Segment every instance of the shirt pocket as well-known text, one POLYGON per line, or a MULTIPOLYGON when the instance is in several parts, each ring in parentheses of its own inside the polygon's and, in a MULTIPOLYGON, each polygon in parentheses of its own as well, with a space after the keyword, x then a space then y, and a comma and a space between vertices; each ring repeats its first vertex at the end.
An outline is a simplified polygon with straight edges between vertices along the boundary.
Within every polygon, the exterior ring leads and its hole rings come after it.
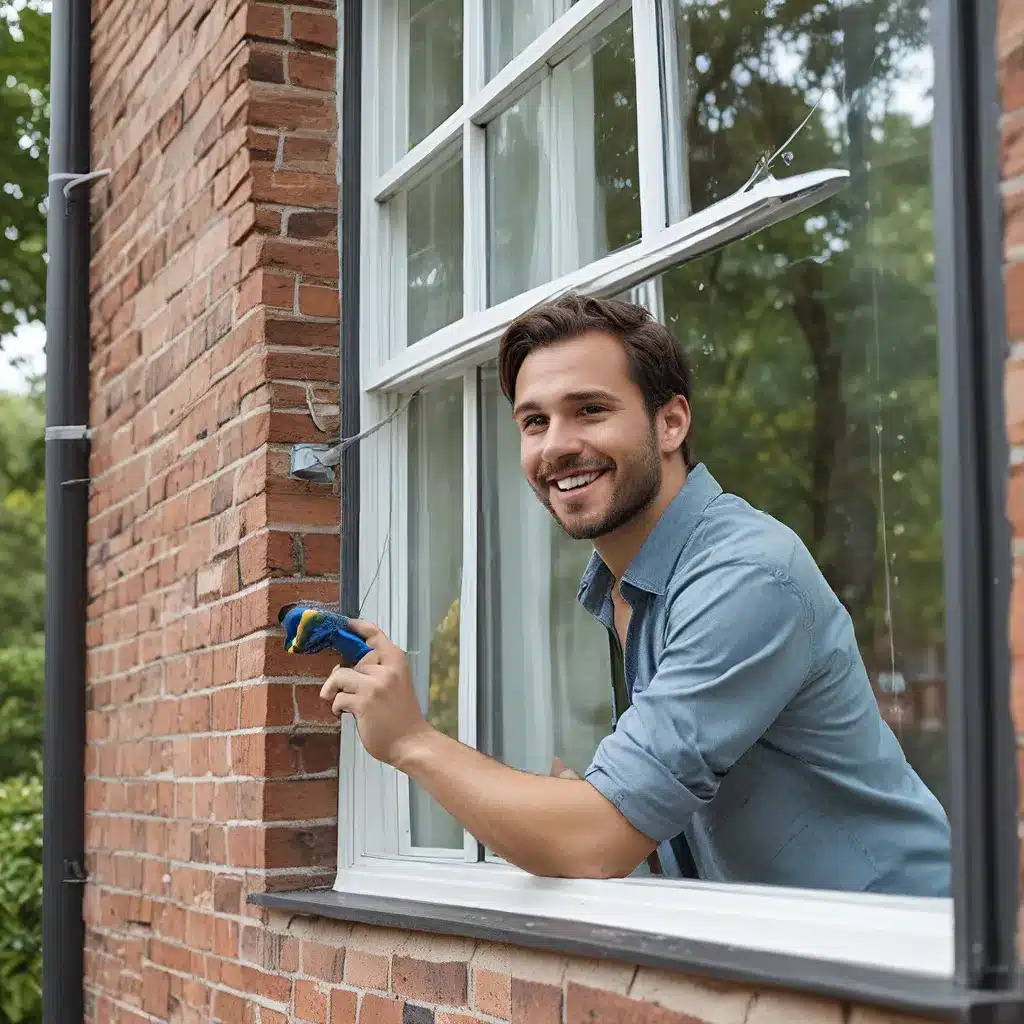
POLYGON ((872 886, 879 879, 879 870, 867 850, 854 834, 824 812, 809 809, 801 818, 795 832, 774 857, 769 870, 772 884, 809 889, 825 889, 861 892, 872 886))

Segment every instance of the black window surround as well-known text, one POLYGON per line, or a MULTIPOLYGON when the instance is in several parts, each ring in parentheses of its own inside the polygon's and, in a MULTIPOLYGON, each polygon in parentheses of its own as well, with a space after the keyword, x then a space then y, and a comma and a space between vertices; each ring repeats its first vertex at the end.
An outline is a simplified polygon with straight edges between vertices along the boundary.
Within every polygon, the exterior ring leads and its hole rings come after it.
MULTIPOLYGON (((418 931, 452 934, 574 954, 604 957, 732 981, 789 988, 972 1024, 1024 1022, 1024 990, 1017 947, 1019 894, 1015 737, 1009 711, 1010 661, 1008 634, 1012 557, 1010 528, 1004 511, 1009 460, 1003 400, 1006 345, 1002 281, 1002 214, 999 188, 998 99, 995 66, 996 5, 982 0, 939 0, 933 5, 932 27, 936 68, 933 173, 942 407, 943 513, 952 795, 955 973, 949 982, 904 973, 842 965, 562 921, 319 890, 252 895, 250 903, 291 912, 418 931)), ((341 433, 349 437, 360 430, 359 300, 362 0, 344 0, 341 130, 341 433)), ((348 449, 341 465, 341 606, 358 606, 359 521, 358 446, 348 449)))

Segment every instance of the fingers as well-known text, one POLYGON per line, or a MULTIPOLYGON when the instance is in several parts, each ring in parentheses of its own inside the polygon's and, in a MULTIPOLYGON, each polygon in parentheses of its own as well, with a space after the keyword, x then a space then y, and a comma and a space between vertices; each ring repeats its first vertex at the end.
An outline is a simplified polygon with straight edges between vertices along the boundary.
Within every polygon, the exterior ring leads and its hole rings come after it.
POLYGON ((321 698, 325 700, 331 700, 340 692, 357 693, 368 683, 368 677, 356 669, 336 666, 320 691, 321 698))
MULTIPOLYGON (((348 619, 348 627, 365 641, 372 651, 378 655, 379 663, 383 664, 404 656, 400 649, 396 646, 378 626, 365 620, 355 619, 348 619)), ((370 655, 361 660, 360 665, 364 664, 370 655)))
POLYGON ((348 712, 356 715, 358 711, 358 706, 360 699, 359 695, 342 692, 336 695, 332 702, 332 712, 336 717, 340 717, 342 713, 348 712))

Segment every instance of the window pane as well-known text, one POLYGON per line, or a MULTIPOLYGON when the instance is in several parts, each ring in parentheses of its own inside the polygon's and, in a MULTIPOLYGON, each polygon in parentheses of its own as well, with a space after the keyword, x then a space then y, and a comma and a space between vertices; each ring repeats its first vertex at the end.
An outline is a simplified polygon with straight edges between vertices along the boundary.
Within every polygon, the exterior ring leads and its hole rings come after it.
POLYGON ((406 208, 407 244, 407 343, 411 344, 461 317, 463 310, 463 193, 462 162, 459 158, 436 171, 408 191, 406 208))
POLYGON ((743 187, 758 162, 774 154, 813 110, 810 120, 772 165, 776 177, 828 167, 846 167, 864 163, 868 129, 875 134, 889 122, 887 151, 897 152, 901 145, 919 145, 923 137, 905 133, 902 142, 893 137, 894 121, 919 127, 930 122, 932 72, 927 3, 911 0, 889 8, 863 2, 807 5, 797 11, 771 0, 757 5, 741 0, 674 0, 675 22, 667 28, 671 50, 664 56, 678 83, 667 106, 668 191, 675 216, 701 209, 743 187))
MULTIPOLYGON (((944 608, 940 484, 938 364, 928 118, 901 109, 901 93, 888 87, 866 93, 864 111, 850 112, 848 126, 858 157, 849 189, 808 213, 665 274, 648 301, 662 306, 665 320, 682 343, 694 366, 693 412, 695 453, 724 486, 797 530, 853 618, 859 643, 882 711, 926 785, 948 806, 944 608)), ((879 41, 879 53, 890 54, 889 43, 879 41)))
MULTIPOLYGON (((446 734, 458 738, 459 618, 462 566, 462 384, 459 378, 422 393, 409 405, 408 504, 409 613, 408 650, 415 688, 428 722, 446 734)), ((410 780, 410 825, 412 846, 462 848, 462 828, 430 797, 410 780)))
POLYGON ((631 16, 628 11, 594 40, 555 68, 552 74, 487 126, 489 277, 489 298, 492 305, 634 242, 640 237, 635 80, 631 16))
POLYGON ((612 729, 612 686, 609 644, 603 629, 575 601, 580 579, 593 549, 590 543, 570 540, 554 522, 524 480, 519 464, 519 431, 499 387, 493 363, 483 370, 482 421, 482 501, 484 592, 481 601, 480 749, 504 762, 524 770, 548 775, 555 757, 582 775, 602 737, 612 729))
POLYGON ((462 35, 463 13, 462 0, 409 0, 409 128, 408 147, 412 148, 457 109, 462 101, 462 35))
POLYGON ((514 57, 523 50, 561 15, 565 13, 576 0, 484 0, 484 12, 487 49, 487 61, 486 65, 488 78, 493 77, 514 57))

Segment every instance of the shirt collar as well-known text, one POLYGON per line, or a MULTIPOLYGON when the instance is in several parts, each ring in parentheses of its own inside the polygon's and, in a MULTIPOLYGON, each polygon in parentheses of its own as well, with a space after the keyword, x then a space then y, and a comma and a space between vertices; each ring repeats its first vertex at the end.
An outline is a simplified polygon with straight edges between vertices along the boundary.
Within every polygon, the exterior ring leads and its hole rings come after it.
MULTIPOLYGON (((683 486, 667 507, 625 572, 623 581, 642 591, 657 595, 664 593, 680 555, 698 520, 712 501, 723 493, 720 485, 702 463, 691 469, 683 486)), ((614 582, 612 574, 595 550, 582 579, 578 595, 579 602, 593 615, 599 615, 614 582)))

